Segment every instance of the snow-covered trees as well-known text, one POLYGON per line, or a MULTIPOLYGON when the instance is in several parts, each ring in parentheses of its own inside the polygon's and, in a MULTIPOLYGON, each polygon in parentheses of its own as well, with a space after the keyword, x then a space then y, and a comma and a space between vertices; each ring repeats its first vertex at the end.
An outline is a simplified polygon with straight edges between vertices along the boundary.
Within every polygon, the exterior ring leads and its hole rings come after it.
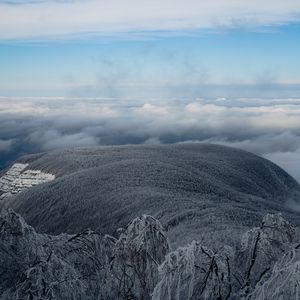
POLYGON ((233 248, 225 245, 216 252, 195 241, 186 246, 171 251, 167 237, 159 221, 147 215, 135 219, 123 230, 119 237, 105 236, 93 231, 87 230, 75 235, 62 234, 57 236, 38 234, 20 216, 11 210, 3 210, 0 215, 0 299, 99 299, 107 300, 118 299, 163 300, 198 299, 216 299, 279 300, 300 299, 300 244, 296 242, 295 229, 280 215, 266 215, 260 227, 254 228, 245 233, 239 247, 233 248))
POLYGON ((129 297, 140 299, 151 299, 151 294, 158 280, 158 267, 163 261, 170 248, 168 240, 159 221, 150 216, 144 215, 142 217, 134 219, 125 232, 121 234, 119 238, 116 242, 112 250, 113 256, 112 266, 113 278, 117 284, 118 296, 122 299, 129 297))
POLYGON ((102 236, 95 232, 88 230, 72 236, 64 234, 57 236, 52 236, 37 234, 32 227, 28 226, 20 216, 11 210, 2 210, 0 217, 0 299, 81 299, 84 295, 84 299, 150 299, 152 291, 158 280, 158 265, 163 261, 165 256, 169 251, 169 243, 161 225, 158 221, 150 216, 144 215, 133 220, 125 231, 118 239, 108 236, 102 236))
POLYGON ((229 257, 222 257, 214 253, 209 249, 194 241, 186 247, 181 247, 167 255, 166 259, 160 267, 161 280, 155 288, 153 295, 153 299, 167 300, 194 299, 228 299, 231 293, 231 278, 229 261, 229 257))
POLYGON ((241 247, 238 252, 237 263, 238 276, 245 294, 249 293, 254 287, 257 284, 269 274, 274 264, 282 254, 290 250, 295 237, 295 229, 279 214, 271 215, 273 214, 267 214, 264 218, 260 227, 251 229, 242 236, 241 247))
POLYGON ((271 274, 270 278, 261 284, 257 285, 254 291, 248 298, 250 300, 257 300, 280 299, 289 299, 293 300, 300 299, 300 249, 293 249, 281 257, 274 267, 271 274))
MULTIPOLYGON (((84 294, 89 295, 89 289, 91 282, 83 277, 85 274, 84 270, 89 264, 89 259, 93 258, 90 252, 85 254, 89 255, 84 259, 79 255, 75 255, 71 252, 77 248, 75 241, 70 241, 70 236, 62 235, 54 237, 45 235, 37 234, 32 227, 28 226, 20 216, 11 210, 1 212, 0 221, 0 291, 1 299, 74 299, 84 294)), ((82 242, 79 248, 84 249, 82 242)), ((86 299, 94 299, 90 293, 91 297, 86 299)), ((91 270, 88 271, 90 276, 91 270)))

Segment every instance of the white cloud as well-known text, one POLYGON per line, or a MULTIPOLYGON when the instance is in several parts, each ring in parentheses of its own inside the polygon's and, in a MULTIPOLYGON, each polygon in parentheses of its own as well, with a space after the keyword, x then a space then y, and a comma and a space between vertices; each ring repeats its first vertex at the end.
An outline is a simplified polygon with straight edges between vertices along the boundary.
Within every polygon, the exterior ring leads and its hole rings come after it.
POLYGON ((9 4, 9 0, 0 5, 0 39, 37 38, 44 38, 68 35, 78 35, 90 33, 95 34, 109 34, 127 32, 188 30, 207 29, 219 27, 245 26, 250 27, 279 24, 296 21, 300 11, 300 0, 253 0, 249 1, 233 0, 150 0, 87 0, 85 1, 40 1, 23 4, 9 4))
MULTIPOLYGON (((300 182, 299 164, 300 160, 300 99, 226 99, 216 101, 207 99, 189 100, 166 99, 162 100, 139 99, 135 100, 122 99, 52 98, 9 98, 1 97, 0 102, 0 150, 11 159, 25 153, 29 153, 68 147, 116 144, 136 144, 145 143, 150 144, 188 142, 206 142, 223 144, 247 150, 265 157, 277 163, 284 168, 300 182)), ((0 155, 0 166, 2 157, 0 155)))
MULTIPOLYGON (((264 157, 274 162, 284 169, 288 171, 290 175, 291 175, 300 182, 300 167, 299 169, 300 163, 300 144, 299 147, 295 152, 289 152, 291 151, 285 152, 280 152, 270 153, 266 155, 264 155, 264 157)), ((298 207, 299 209, 299 204, 298 207)))
POLYGON ((81 132, 77 133, 69 134, 63 134, 57 130, 49 129, 51 130, 44 130, 38 131, 38 130, 34 132, 29 135, 29 140, 33 143, 39 143, 42 145, 41 150, 47 150, 45 151, 52 150, 62 148, 67 146, 71 148, 76 147, 87 146, 85 145, 94 146, 100 143, 97 138, 86 134, 81 132))
POLYGON ((13 145, 14 141, 13 139, 5 140, 0 139, 0 153, 2 152, 6 152, 10 151, 13 145))
POLYGON ((155 105, 148 103, 144 103, 143 106, 136 108, 135 111, 137 114, 144 115, 162 115, 167 115, 168 113, 168 108, 165 106, 161 106, 155 105))

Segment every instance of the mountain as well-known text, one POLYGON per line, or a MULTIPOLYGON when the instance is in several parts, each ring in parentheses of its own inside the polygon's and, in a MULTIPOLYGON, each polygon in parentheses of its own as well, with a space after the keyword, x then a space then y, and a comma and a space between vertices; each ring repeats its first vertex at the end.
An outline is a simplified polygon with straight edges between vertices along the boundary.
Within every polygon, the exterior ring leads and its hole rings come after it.
MULTIPOLYGON (((26 156, 16 162, 25 168, 21 170, 44 180, 32 180, 17 193, 2 196, 0 206, 12 208, 40 233, 54 234, 67 233, 72 234, 84 231, 89 228, 98 232, 115 235, 119 228, 126 227, 131 220, 144 214, 151 215, 160 221, 166 231, 173 246, 183 246, 196 239, 214 250, 225 244, 236 245, 245 231, 254 226, 258 226, 265 214, 282 212, 284 218, 296 225, 300 225, 299 214, 289 208, 291 203, 297 203, 300 195, 300 185, 283 170, 269 161, 248 152, 224 146, 204 144, 176 144, 178 145, 136 146, 117 146, 71 149, 26 156)), ((21 184, 15 184, 15 179, 10 178, 12 189, 21 184)), ((6 176, 4 171, 1 179, 6 176)))
POLYGON ((181 145, 104 147, 72 149, 32 155, 22 157, 0 174, 0 299, 82 299, 193 300, 200 299, 287 300, 300 298, 300 248, 299 213, 291 209, 298 206, 300 191, 299 184, 283 170, 269 161, 247 152, 227 147, 203 144, 179 144, 181 145))

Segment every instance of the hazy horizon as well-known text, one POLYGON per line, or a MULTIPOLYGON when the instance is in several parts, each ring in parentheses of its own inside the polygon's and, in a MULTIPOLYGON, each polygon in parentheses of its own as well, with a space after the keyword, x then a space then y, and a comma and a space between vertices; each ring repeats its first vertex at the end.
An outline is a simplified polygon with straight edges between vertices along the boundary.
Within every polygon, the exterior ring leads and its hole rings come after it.
POLYGON ((8 98, 2 97, 0 103, 0 116, 2 123, 0 130, 0 149, 2 156, 0 163, 2 168, 9 162, 24 154, 48 151, 72 147, 84 147, 102 145, 142 144, 157 144, 195 142, 215 143, 240 148, 262 156, 274 162, 283 168, 300 182, 300 174, 298 166, 300 161, 300 141, 299 137, 300 99, 257 99, 252 98, 230 99, 223 98, 215 99, 145 99, 73 98, 8 98))

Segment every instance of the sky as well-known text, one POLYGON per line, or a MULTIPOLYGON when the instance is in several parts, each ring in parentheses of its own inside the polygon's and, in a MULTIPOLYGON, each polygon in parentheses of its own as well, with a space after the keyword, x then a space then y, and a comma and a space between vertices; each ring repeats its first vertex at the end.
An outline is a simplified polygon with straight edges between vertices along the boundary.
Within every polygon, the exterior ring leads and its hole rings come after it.
POLYGON ((84 0, 0 0, 0 169, 20 155, 32 152, 46 151, 64 147, 140 143, 213 142, 238 147, 266 157, 283 167, 300 181, 300 172, 297 167, 300 162, 300 0, 254 0, 250 1, 230 0, 151 0, 84 0))
POLYGON ((300 2, 296 0, 256 0, 252 1, 220 0, 205 1, 201 0, 166 0, 162 1, 128 0, 87 0, 83 1, 33 0, 27 1, 8 0, 0 2, 0 90, 2 96, 95 96, 99 97, 132 96, 141 96, 141 89, 145 89, 146 96, 169 96, 173 86, 180 87, 185 96, 217 96, 238 97, 253 96, 276 97, 281 96, 298 97, 300 89, 300 62, 298 57, 300 50, 300 2))

